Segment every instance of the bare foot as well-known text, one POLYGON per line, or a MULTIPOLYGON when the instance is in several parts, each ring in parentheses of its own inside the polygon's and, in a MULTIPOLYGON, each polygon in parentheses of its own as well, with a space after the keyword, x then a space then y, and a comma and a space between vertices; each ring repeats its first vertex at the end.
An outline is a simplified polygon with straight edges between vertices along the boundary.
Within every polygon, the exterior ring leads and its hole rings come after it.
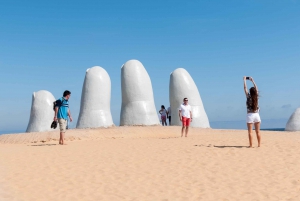
POLYGON ((253 146, 249 146, 248 148, 255 148, 253 146))

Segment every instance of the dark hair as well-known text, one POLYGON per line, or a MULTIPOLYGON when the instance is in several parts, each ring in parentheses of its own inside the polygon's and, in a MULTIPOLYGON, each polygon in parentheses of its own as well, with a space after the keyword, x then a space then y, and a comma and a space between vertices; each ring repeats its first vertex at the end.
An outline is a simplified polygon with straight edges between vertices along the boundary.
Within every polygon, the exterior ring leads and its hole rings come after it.
POLYGON ((252 108, 255 112, 258 108, 258 93, 255 87, 251 87, 250 90, 250 94, 252 101, 252 108))
POLYGON ((186 99, 188 100, 188 98, 184 98, 183 101, 186 99))
POLYGON ((65 90, 63 94, 63 97, 67 97, 66 96, 71 94, 71 92, 67 90, 65 90))
POLYGON ((163 105, 161 105, 161 108, 165 109, 165 106, 163 105))

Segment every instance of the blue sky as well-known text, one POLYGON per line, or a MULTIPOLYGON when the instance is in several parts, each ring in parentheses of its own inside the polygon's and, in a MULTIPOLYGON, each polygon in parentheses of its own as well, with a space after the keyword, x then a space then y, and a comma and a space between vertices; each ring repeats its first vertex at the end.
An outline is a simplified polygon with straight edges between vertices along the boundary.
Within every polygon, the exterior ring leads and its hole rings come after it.
MULTIPOLYGON (((73 116, 77 120, 80 105, 81 91, 86 69, 97 65, 106 69, 112 80, 112 92, 111 109, 114 121, 118 125, 121 103, 120 66, 129 59, 137 59, 142 62, 151 77, 157 110, 161 104, 168 105, 169 74, 178 67, 185 68, 192 76, 199 89, 208 117, 210 121, 239 121, 245 119, 245 101, 242 78, 245 75, 254 77, 261 93, 260 105, 262 119, 287 119, 300 104, 300 11, 300 0, 248 1, 179 1, 175 0, 155 1, 113 1, 15 1, 0 1, 0 104, 0 132, 25 131, 29 119, 32 93, 42 89, 50 91, 56 98, 60 98, 64 89, 69 89, 72 93, 70 105, 73 116)), ((274 123, 273 127, 278 127, 278 123, 274 123)))

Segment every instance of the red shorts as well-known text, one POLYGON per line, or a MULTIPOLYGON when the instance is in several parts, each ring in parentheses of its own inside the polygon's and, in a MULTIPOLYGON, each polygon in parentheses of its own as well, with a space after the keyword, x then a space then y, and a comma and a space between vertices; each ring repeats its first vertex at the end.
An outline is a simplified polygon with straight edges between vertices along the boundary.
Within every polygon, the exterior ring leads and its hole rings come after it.
POLYGON ((166 116, 161 116, 161 120, 164 121, 166 121, 166 116))
POLYGON ((189 126, 190 125, 190 121, 191 119, 190 118, 182 117, 182 125, 185 126, 189 126))

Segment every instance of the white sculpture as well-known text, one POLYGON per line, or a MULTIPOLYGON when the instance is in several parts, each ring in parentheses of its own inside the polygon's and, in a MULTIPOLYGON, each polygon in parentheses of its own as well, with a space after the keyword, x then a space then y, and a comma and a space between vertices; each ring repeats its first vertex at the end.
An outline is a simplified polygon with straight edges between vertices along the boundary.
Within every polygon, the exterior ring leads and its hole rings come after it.
POLYGON ((172 72, 170 76, 169 95, 170 102, 172 114, 172 125, 176 125, 181 126, 182 124, 179 118, 179 108, 183 101, 185 97, 189 99, 189 104, 192 108, 193 119, 190 125, 192 127, 210 128, 209 120, 207 116, 197 87, 195 83, 190 75, 184 68, 179 68, 172 72))
POLYGON ((113 126, 113 122, 111 114, 110 106, 111 94, 111 81, 109 75, 104 68, 96 66, 89 69, 87 69, 85 78, 82 90, 81 104, 80 108, 80 112, 77 123, 77 128, 87 128, 108 127, 113 126))
POLYGON ((287 123, 286 126, 285 130, 288 131, 300 131, 300 108, 297 108, 295 112, 292 114, 287 123))
POLYGON ((31 111, 30 114, 30 118, 26 132, 35 132, 50 131, 52 127, 50 127, 54 117, 53 103, 55 100, 54 96, 48 91, 44 90, 41 90, 37 92, 33 92, 32 101, 31 111))
POLYGON ((121 68, 121 74, 122 96, 122 104, 120 118, 120 125, 122 126, 129 125, 127 126, 136 125, 160 125, 154 101, 152 86, 150 78, 147 72, 142 63, 136 60, 128 60, 121 68))

